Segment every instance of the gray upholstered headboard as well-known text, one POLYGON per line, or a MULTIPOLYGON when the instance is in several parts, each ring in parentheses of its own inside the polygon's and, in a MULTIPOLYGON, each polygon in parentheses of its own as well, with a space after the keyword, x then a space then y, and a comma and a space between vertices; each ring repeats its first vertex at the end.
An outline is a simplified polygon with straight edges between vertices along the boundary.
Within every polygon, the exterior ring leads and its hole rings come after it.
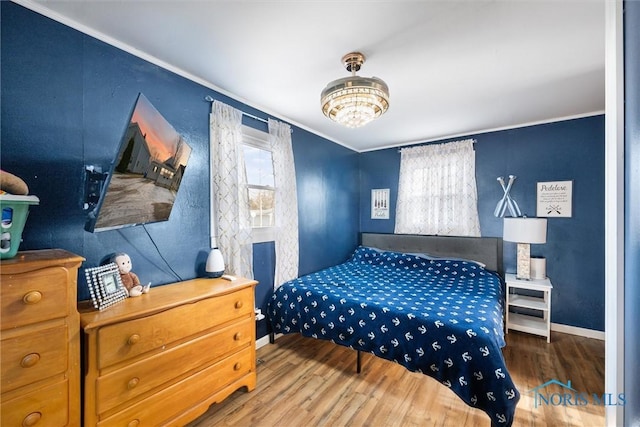
POLYGON ((425 253, 441 257, 449 256, 474 260, 484 263, 487 269, 498 272, 502 276, 504 276, 502 250, 502 239, 494 237, 465 237, 410 235, 393 234, 361 233, 361 245, 407 253, 425 253))

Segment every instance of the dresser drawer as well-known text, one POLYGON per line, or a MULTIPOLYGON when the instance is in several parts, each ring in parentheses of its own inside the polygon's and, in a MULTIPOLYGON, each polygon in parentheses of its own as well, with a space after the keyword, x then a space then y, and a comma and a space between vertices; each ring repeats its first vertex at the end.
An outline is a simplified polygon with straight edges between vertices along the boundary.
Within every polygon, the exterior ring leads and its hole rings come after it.
POLYGON ((68 403, 68 384, 66 380, 50 386, 44 387, 29 393, 26 393, 14 399, 6 400, 3 399, 1 406, 1 425, 5 427, 38 426, 65 426, 70 424, 69 420, 68 403))
POLYGON ((98 367, 103 368, 155 349, 161 348, 177 340, 182 339, 238 318, 251 315, 254 309, 253 304, 253 289, 249 287, 227 295, 202 300, 192 304, 187 304, 153 315, 107 326, 100 328, 97 335, 98 343, 98 367))
POLYGON ((1 340, 1 363, 0 367, 1 377, 1 389, 3 393, 25 385, 66 371, 68 350, 67 339, 67 327, 62 325, 57 327, 41 330, 32 331, 27 335, 1 340))
MULTIPOLYGON (((167 422, 189 408, 195 402, 202 402, 232 383, 252 373, 255 376, 252 348, 248 347, 187 378, 160 391, 152 396, 130 406, 122 411, 100 421, 97 425, 102 427, 113 426, 146 426, 175 425, 167 422)), ((255 384, 255 377, 247 378, 246 385, 255 384)))
POLYGON ((63 267, 50 267, 26 273, 16 274, 3 274, 0 289, 0 310, 2 314, 1 328, 4 330, 31 324, 55 318, 65 317, 68 312, 68 292, 69 270, 63 267))
POLYGON ((253 319, 247 319, 238 323, 150 357, 98 378, 96 387, 97 405, 98 413, 102 413, 137 396, 172 380, 187 372, 201 368, 221 357, 250 344, 255 333, 253 319))

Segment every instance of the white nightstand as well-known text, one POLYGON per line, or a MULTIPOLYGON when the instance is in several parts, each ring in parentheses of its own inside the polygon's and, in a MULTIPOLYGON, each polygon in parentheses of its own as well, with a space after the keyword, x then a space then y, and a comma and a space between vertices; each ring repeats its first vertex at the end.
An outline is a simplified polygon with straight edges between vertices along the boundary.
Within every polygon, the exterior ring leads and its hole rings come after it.
POLYGON ((547 342, 550 343, 550 321, 551 299, 551 290, 553 286, 548 278, 539 280, 520 280, 516 278, 515 274, 505 274, 506 284, 506 333, 511 329, 547 337, 547 342), (529 315, 510 312, 510 307, 520 307, 531 310, 542 315, 542 317, 538 317, 534 315, 529 315), (521 290, 537 291, 543 294, 540 296, 531 296, 519 294, 521 290))

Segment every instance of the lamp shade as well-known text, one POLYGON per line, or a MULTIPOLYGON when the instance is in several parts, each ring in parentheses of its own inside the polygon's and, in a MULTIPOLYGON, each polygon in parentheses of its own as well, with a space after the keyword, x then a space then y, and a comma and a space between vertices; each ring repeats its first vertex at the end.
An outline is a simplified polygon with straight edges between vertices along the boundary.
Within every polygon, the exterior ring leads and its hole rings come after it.
POLYGON ((208 276, 216 278, 222 276, 224 272, 225 268, 224 260, 221 251, 216 247, 211 250, 206 261, 205 270, 208 276))
POLYGON ((347 127, 354 128, 363 126, 377 118, 386 112, 389 106, 389 91, 385 82, 378 78, 373 77, 369 78, 354 76, 336 80, 328 84, 321 94, 321 104, 323 113, 329 118, 347 127))
POLYGON ((520 243, 541 244, 546 243, 547 225, 547 218, 542 218, 515 217, 517 218, 504 218, 503 240, 507 241, 520 243))
POLYGON ((389 88, 384 81, 376 77, 360 77, 355 74, 361 67, 365 60, 364 54, 357 52, 351 52, 343 57, 342 61, 347 70, 352 73, 352 76, 335 80, 329 83, 321 93, 321 107, 325 116, 345 126, 352 128, 361 127, 374 120, 386 112, 389 107, 389 88))

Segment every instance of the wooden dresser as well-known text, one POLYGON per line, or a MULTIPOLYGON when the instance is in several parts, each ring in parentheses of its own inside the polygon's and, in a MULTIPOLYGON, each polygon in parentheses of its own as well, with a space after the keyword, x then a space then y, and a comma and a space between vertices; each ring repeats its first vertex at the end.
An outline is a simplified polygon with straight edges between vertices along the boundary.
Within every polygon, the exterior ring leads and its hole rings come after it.
POLYGON ((241 387, 254 390, 256 382, 254 289, 256 281, 239 278, 232 282, 221 279, 196 279, 152 288, 148 294, 128 299, 98 312, 88 302, 80 302, 81 326, 84 332, 84 426, 136 426, 183 425, 203 414, 212 403, 219 402, 241 387))
POLYGON ((1 425, 5 427, 22 426, 80 426, 80 368, 79 317, 76 309, 77 299, 77 271, 84 258, 63 250, 53 249, 20 252, 13 258, 0 261, 0 287, 1 373, 1 425))

